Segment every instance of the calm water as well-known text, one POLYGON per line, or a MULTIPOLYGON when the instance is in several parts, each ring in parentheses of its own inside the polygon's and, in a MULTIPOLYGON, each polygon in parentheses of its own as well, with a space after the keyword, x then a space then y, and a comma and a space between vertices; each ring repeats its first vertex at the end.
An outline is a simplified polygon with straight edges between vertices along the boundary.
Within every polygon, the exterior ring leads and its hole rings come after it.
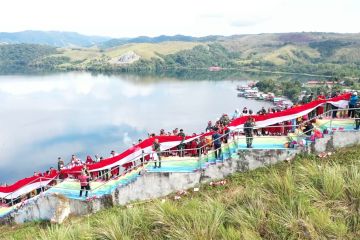
POLYGON ((10 183, 25 176, 32 175, 35 170, 46 171, 51 165, 56 166, 58 155, 66 160, 70 159, 71 154, 75 154, 83 160, 87 154, 91 155, 98 154, 105 157, 109 156, 112 149, 120 152, 130 146, 132 142, 140 138, 146 138, 148 132, 158 133, 161 128, 170 131, 176 127, 183 128, 186 133, 200 132, 204 131, 208 120, 215 120, 223 113, 232 114, 236 108, 242 109, 245 105, 256 111, 263 106, 268 107, 269 103, 243 99, 237 97, 236 86, 247 82, 236 80, 182 80, 174 78, 156 77, 144 77, 123 75, 111 76, 99 75, 95 76, 88 73, 68 73, 38 76, 0 76, 0 182, 10 183))

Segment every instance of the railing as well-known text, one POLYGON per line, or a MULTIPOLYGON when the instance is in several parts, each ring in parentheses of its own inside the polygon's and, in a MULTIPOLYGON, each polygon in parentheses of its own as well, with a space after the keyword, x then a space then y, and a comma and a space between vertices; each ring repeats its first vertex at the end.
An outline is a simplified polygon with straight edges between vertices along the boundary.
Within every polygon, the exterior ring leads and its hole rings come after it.
MULTIPOLYGON (((178 149, 172 150, 170 149, 158 152, 157 154, 163 155, 176 154, 180 152, 191 151, 195 151, 198 153, 200 153, 198 157, 199 169, 201 168, 201 152, 204 152, 204 150, 209 150, 209 153, 215 141, 226 138, 230 140, 229 144, 235 141, 235 136, 240 136, 240 134, 247 127, 239 127, 228 132, 222 135, 216 139, 212 139, 203 146, 196 148, 178 149), (231 139, 230 137, 234 137, 231 139)), ((145 156, 150 155, 155 153, 145 153, 143 152, 127 162, 138 163, 129 168, 122 172, 120 171, 122 166, 118 166, 105 170, 111 173, 111 171, 118 170, 119 174, 114 177, 125 175, 138 168, 153 163, 157 162, 157 160, 152 160, 145 162, 145 156), (143 161, 139 163, 139 161, 142 157, 143 161)), ((269 127, 274 128, 285 128, 287 127, 296 128, 305 124, 308 122, 311 122, 317 119, 326 117, 327 116, 332 116, 333 111, 346 111, 350 109, 330 109, 322 114, 313 117, 303 122, 299 125, 280 125, 278 126, 274 125, 263 127, 258 127, 254 126, 253 129, 260 129, 269 127)), ((112 180, 111 176, 110 178, 95 188, 90 190, 90 194, 96 190, 101 188, 112 180)), ((182 159, 165 160, 161 160, 162 164, 168 161, 174 162, 175 161, 183 161, 187 159, 185 155, 182 159)), ((50 188, 70 190, 71 191, 80 191, 66 188, 62 188, 57 186, 51 186, 50 188)), ((11 205, 19 199, 23 197, 22 195, 15 198, 11 198, 11 205)), ((304 133, 303 131, 299 134, 295 136, 297 137, 308 136, 306 130, 304 133)), ((332 123, 333 119, 332 117, 328 120, 330 120, 330 129, 329 134, 333 133, 332 132, 332 123)), ((91 180, 96 181, 105 177, 101 176, 91 180)), ((262 138, 272 138, 276 136, 262 136, 262 138)), ((40 186, 41 192, 48 186, 40 186)), ((57 182, 57 183, 63 179, 52 179, 57 182)), ((11 193, 4 197, 4 199, 13 194, 11 193)), ((360 118, 350 118, 354 120, 360 120, 360 118)), ((359 110, 360 108, 352 108, 352 110, 359 110)), ((21 188, 25 187, 34 182, 31 182, 21 188)))

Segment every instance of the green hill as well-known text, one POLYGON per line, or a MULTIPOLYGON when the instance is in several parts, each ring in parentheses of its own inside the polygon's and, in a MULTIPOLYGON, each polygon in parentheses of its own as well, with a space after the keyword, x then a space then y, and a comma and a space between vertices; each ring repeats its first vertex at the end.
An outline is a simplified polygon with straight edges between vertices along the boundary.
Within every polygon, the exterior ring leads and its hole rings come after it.
POLYGON ((218 186, 201 186, 199 192, 190 191, 176 201, 173 194, 165 198, 148 202, 136 202, 126 207, 114 207, 84 218, 73 218, 61 225, 55 225, 45 222, 30 223, 18 226, 1 226, 1 239, 155 239, 291 239, 360 239, 360 151, 357 147, 341 150, 327 158, 318 158, 312 155, 299 157, 291 162, 286 162, 244 173, 238 173, 227 179, 227 184, 218 186))
MULTIPOLYGON (((44 55, 40 58, 24 61, 25 66, 54 71, 79 70, 117 72, 162 71, 172 69, 206 69, 211 66, 217 65, 226 68, 245 70, 249 69, 298 73, 298 72, 331 76, 339 78, 346 76, 359 78, 360 72, 360 34, 314 33, 291 33, 240 35, 226 37, 220 36, 212 36, 200 38, 193 38, 185 36, 160 36, 155 38, 141 37, 132 39, 114 40, 105 44, 109 47, 69 47, 57 48, 55 52, 44 55)), ((17 68, 9 64, 0 66, 0 71, 17 68)), ((6 62, 7 58, 15 58, 10 56, 0 57, 0 61, 6 62)), ((4 51, 14 45, 0 45, 4 51)), ((24 45, 15 45, 19 47, 24 47, 24 45)))

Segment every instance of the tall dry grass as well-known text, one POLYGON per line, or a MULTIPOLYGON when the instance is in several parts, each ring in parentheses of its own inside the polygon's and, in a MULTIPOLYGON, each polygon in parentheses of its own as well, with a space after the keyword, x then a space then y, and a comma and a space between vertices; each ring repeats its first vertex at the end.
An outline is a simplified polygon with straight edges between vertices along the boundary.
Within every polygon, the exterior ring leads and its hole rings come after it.
POLYGON ((228 184, 217 188, 204 185, 199 193, 194 192, 178 201, 172 200, 171 195, 165 202, 157 200, 144 204, 136 204, 132 208, 116 207, 102 211, 91 216, 73 220, 63 224, 46 226, 36 224, 20 228, 16 231, 6 228, 2 229, 3 239, 30 239, 25 237, 27 232, 37 239, 176 239, 330 239, 360 239, 360 150, 353 148, 343 150, 327 159, 318 159, 313 156, 306 156, 300 157, 291 163, 282 163, 248 172, 235 174, 228 178, 228 184))

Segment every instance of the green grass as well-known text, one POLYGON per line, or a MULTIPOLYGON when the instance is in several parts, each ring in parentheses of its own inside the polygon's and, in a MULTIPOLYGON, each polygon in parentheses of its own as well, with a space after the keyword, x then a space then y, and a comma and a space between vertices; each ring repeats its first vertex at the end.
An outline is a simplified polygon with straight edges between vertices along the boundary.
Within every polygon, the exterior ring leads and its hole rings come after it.
POLYGON ((106 55, 112 58, 120 56, 128 52, 134 52, 141 57, 148 60, 155 57, 159 57, 158 54, 165 55, 172 54, 178 52, 182 50, 192 49, 194 47, 198 45, 203 45, 203 43, 193 42, 179 42, 173 41, 175 42, 150 43, 146 43, 128 44, 113 48, 106 51, 106 55))
POLYGON ((286 45, 286 46, 279 48, 275 50, 270 53, 264 55, 263 58, 265 60, 273 63, 277 65, 292 63, 307 63, 311 62, 308 60, 320 57, 320 55, 316 50, 311 48, 307 46, 295 45, 286 45))
POLYGON ((161 43, 144 43, 128 44, 117 47, 112 48, 105 50, 101 50, 97 48, 63 48, 59 49, 59 54, 56 54, 56 56, 64 56, 70 58, 70 63, 63 64, 63 66, 70 66, 75 65, 79 67, 84 66, 93 60, 103 60, 106 62, 111 62, 111 59, 120 57, 120 56, 129 52, 133 52, 138 55, 143 59, 149 60, 152 58, 160 58, 158 54, 165 55, 172 54, 184 50, 191 49, 198 45, 202 45, 205 43, 191 42, 163 42, 161 43))
POLYGON ((70 219, 62 225, 51 224, 46 222, 38 222, 15 226, 1 226, 0 231, 0 239, 141 239, 274 239, 360 239, 360 151, 356 147, 342 150, 325 159, 320 159, 314 156, 300 156, 290 163, 282 163, 248 172, 235 174, 228 178, 228 182, 225 186, 213 187, 203 184, 199 192, 191 192, 177 201, 173 200, 173 195, 167 197, 165 201, 160 200, 133 203, 130 207, 114 207, 86 217, 70 219))

